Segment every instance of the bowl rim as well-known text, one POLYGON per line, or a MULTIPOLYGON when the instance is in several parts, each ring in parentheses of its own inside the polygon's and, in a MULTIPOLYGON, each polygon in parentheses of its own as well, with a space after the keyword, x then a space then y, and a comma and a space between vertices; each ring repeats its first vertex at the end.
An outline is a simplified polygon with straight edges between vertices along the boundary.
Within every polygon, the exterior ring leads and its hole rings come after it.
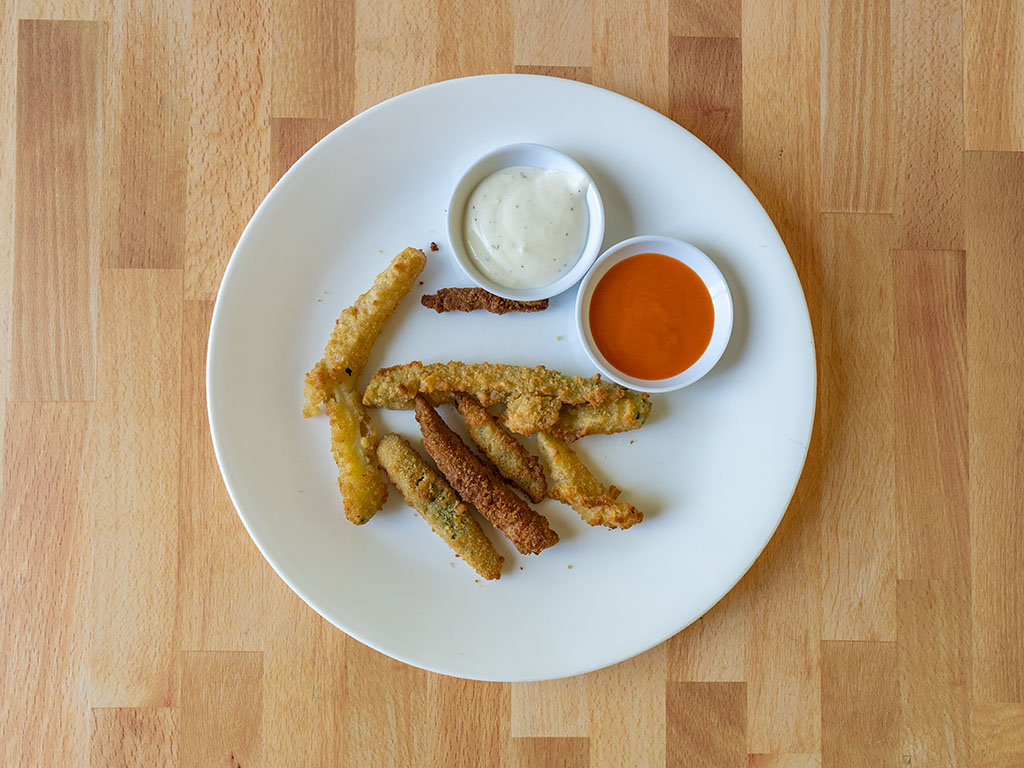
POLYGON ((590 173, 569 154, 548 145, 528 141, 506 144, 493 148, 476 158, 459 174, 449 197, 446 214, 446 231, 451 257, 462 274, 478 286, 496 295, 512 300, 527 301, 551 298, 567 291, 584 278, 601 252, 605 231, 605 216, 603 202, 597 185, 590 173), (559 158, 559 165, 535 165, 529 162, 509 162, 498 166, 490 173, 515 165, 526 165, 539 168, 568 167, 583 175, 589 185, 585 197, 588 214, 587 233, 583 248, 573 267, 559 279, 546 285, 530 288, 509 288, 491 280, 477 270, 466 252, 462 234, 465 203, 459 204, 462 195, 467 200, 472 191, 489 173, 473 181, 471 189, 467 187, 481 166, 492 164, 504 156, 515 156, 524 153, 547 154, 559 158))
POLYGON ((634 390, 656 393, 670 392, 694 384, 713 369, 726 350, 732 333, 734 314, 731 292, 723 274, 713 260, 703 251, 691 243, 679 239, 658 235, 638 235, 612 245, 597 258, 578 288, 575 306, 575 324, 578 341, 589 359, 601 373, 616 383, 634 390), (657 252, 679 261, 694 270, 711 295, 715 312, 712 336, 707 347, 698 359, 685 370, 670 378, 651 380, 630 376, 611 365, 597 347, 586 319, 594 289, 610 268, 630 257, 647 252, 657 252))

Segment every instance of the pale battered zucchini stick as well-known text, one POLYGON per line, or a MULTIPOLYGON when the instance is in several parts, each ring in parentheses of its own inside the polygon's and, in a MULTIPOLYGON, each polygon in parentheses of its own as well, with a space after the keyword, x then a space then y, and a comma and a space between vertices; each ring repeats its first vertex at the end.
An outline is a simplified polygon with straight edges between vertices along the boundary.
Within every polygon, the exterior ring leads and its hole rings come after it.
POLYGON ((336 323, 326 347, 324 358, 306 375, 303 415, 308 418, 317 414, 340 382, 347 381, 354 386, 366 363, 373 344, 403 297, 407 294, 426 263, 426 258, 421 250, 409 247, 397 255, 386 269, 379 273, 370 289, 358 297, 353 305, 343 310, 336 323))
POLYGON ((376 456, 377 437, 356 387, 358 377, 365 366, 371 347, 400 300, 408 291, 425 264, 425 255, 418 249, 406 248, 377 276, 371 289, 360 296, 352 306, 343 310, 335 325, 325 351, 325 355, 305 377, 303 416, 309 418, 325 408, 330 421, 332 454, 338 467, 338 483, 343 499, 346 517, 355 524, 363 524, 382 508, 387 496, 387 487, 381 478, 376 456))
POLYGON ((575 509, 586 523, 592 526, 601 525, 611 528, 625 529, 642 521, 644 515, 632 506, 617 500, 620 492, 614 485, 605 489, 569 446, 542 431, 537 437, 544 466, 553 483, 549 490, 549 495, 575 509))
POLYGON ((558 542, 558 535, 550 527, 546 518, 535 511, 506 485, 499 476, 478 458, 448 426, 423 396, 419 395, 415 399, 416 418, 420 426, 426 451, 454 489, 464 500, 471 504, 510 540, 521 554, 536 554, 558 542))
POLYGON ((381 477, 376 459, 377 435, 362 404, 358 393, 349 382, 338 383, 334 396, 326 400, 325 407, 330 422, 332 454, 338 467, 338 483, 342 496, 346 517, 353 523, 359 525, 365 523, 382 508, 387 498, 387 487, 381 477))
POLYGON ((540 503, 547 493, 547 483, 538 459, 530 453, 507 431, 471 396, 459 393, 455 395, 456 407, 466 423, 470 436, 503 477, 524 491, 533 502, 540 503))
POLYGON ((652 410, 649 394, 630 391, 620 399, 608 402, 600 406, 572 405, 563 407, 556 422, 548 429, 551 435, 565 442, 572 442, 582 437, 593 434, 609 434, 634 430, 643 426, 652 410))
POLYGON ((598 405, 623 397, 628 390, 613 383, 602 381, 598 375, 588 379, 577 376, 566 376, 542 366, 531 367, 490 363, 469 364, 455 361, 425 365, 417 362, 377 370, 367 387, 364 396, 364 405, 394 409, 408 409, 413 407, 415 394, 424 394, 432 404, 452 401, 455 391, 471 394, 485 407, 500 403, 507 403, 512 412, 506 421, 508 427, 523 434, 529 434, 551 426, 557 419, 561 403, 598 405))
POLYGON ((459 499, 444 478, 428 466, 426 462, 407 441, 390 432, 380 440, 377 453, 381 465, 391 480, 401 492, 408 505, 414 508, 449 547, 482 577, 489 580, 500 578, 503 559, 497 552, 467 508, 459 499))

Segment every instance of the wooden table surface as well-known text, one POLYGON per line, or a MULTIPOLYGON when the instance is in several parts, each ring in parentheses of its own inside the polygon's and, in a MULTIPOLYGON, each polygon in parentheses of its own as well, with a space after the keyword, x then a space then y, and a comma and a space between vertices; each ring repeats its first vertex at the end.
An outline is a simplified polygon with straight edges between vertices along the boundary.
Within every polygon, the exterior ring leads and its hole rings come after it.
POLYGON ((5 0, 0 35, 0 209, 0 370, 3 389, 0 548, 0 759, 3 766, 731 766, 755 768, 1024 765, 1024 416, 1021 405, 1024 376, 1024 4, 1019 0, 742 0, 610 0, 210 0, 5 0), (642 101, 688 127, 731 163, 763 201, 790 250, 809 303, 820 365, 817 427, 801 484, 779 531, 744 580, 702 620, 650 652, 606 670, 562 681, 509 685, 469 682, 425 673, 369 650, 321 620, 274 575, 246 534, 226 495, 213 456, 204 405, 204 355, 218 281, 242 228, 275 179, 313 142, 353 114, 404 90, 457 75, 510 71, 544 73, 592 82, 642 101))

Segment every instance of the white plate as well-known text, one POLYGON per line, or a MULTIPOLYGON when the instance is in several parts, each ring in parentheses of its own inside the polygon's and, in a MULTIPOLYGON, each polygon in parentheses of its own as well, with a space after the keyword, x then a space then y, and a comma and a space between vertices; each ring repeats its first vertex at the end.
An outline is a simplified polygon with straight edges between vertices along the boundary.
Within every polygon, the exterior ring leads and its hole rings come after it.
MULTIPOLYGON (((701 616, 734 585, 763 549, 783 515, 803 466, 815 407, 815 360, 806 302, 788 254, 769 218, 747 187, 711 150, 672 121, 627 98, 588 85, 537 76, 496 75, 442 82, 389 100, 347 122, 315 146, 276 185, 248 224, 224 275, 212 322, 207 375, 209 414, 216 454, 230 494, 251 537, 280 576, 323 617, 369 646, 412 665, 452 675, 486 680, 521 681, 572 675, 615 663, 656 645, 701 616), (606 246, 636 234, 661 234, 692 242, 711 256, 724 272, 735 301, 735 326, 728 350, 711 374, 687 389, 656 396, 650 423, 638 432, 585 438, 575 446, 602 479, 627 489, 622 496, 645 512, 645 522, 625 532, 588 528, 571 509, 549 500, 539 506, 563 540, 539 556, 519 556, 503 537, 486 528, 507 562, 499 582, 480 581, 406 505, 393 487, 386 507, 364 527, 354 527, 343 517, 325 418, 301 418, 302 375, 320 356, 336 317, 403 246, 439 244, 412 295, 406 298, 375 347, 362 383, 381 365, 454 360, 540 364, 584 376, 594 372, 574 336, 573 291, 556 298, 546 313, 498 316, 483 313, 439 315, 418 305, 420 294, 464 282, 451 262, 444 238, 446 204, 458 171, 490 148, 519 141, 548 144, 581 161, 599 185, 607 211, 606 246)), ((420 443, 412 413, 377 411, 373 414, 381 431, 394 430, 420 443)))

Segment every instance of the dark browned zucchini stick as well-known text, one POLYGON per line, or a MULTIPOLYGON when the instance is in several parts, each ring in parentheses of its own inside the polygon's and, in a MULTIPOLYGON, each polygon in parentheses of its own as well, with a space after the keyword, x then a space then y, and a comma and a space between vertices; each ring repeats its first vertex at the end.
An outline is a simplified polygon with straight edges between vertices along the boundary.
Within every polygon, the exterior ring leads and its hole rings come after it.
POLYGON ((494 471, 481 461, 449 427, 422 394, 415 397, 416 418, 420 425, 425 448, 453 488, 464 500, 472 504, 524 554, 535 554, 557 543, 559 537, 549 526, 547 519, 534 510, 508 487, 494 471))

